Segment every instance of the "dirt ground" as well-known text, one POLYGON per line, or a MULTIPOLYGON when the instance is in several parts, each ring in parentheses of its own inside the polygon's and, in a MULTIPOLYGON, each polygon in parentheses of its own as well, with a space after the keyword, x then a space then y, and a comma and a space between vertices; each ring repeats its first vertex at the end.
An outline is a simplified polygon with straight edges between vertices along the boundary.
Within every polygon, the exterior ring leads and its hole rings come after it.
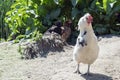
POLYGON ((12 44, 8 42, 0 43, 0 80, 120 80, 120 36, 108 35, 104 36, 102 36, 102 40, 100 41, 99 42, 100 51, 98 59, 96 60, 94 64, 91 65, 91 70, 90 68, 91 73, 90 77, 83 74, 86 73, 87 69, 87 65, 85 64, 80 64, 80 72, 81 70, 82 74, 77 74, 73 73, 76 67, 76 65, 74 61, 72 59, 72 54, 74 45, 72 46, 70 45, 65 47, 63 52, 50 52, 47 57, 38 58, 29 60, 24 60, 20 59, 20 55, 17 51, 18 44, 12 44))

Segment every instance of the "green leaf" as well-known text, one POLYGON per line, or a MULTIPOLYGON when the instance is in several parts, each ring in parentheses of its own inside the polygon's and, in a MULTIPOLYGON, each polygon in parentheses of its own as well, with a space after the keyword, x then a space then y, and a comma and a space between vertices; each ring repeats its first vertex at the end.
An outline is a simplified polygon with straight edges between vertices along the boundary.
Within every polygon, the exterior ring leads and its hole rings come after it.
POLYGON ((61 9, 59 8, 55 10, 54 10, 50 13, 50 17, 51 19, 55 19, 60 15, 61 9))
POLYGON ((93 0, 93 1, 90 6, 91 9, 92 7, 92 9, 96 8, 96 6, 98 1, 97 0, 93 0))
MULTIPOLYGON (((33 2, 34 3, 35 3, 40 6, 40 4, 42 0, 32 0, 33 2)), ((27 0, 28 2, 29 4, 29 0, 27 0)))
POLYGON ((39 5, 37 11, 39 15, 44 17, 46 15, 47 11, 44 6, 41 5, 40 7, 39 5))
POLYGON ((79 0, 71 0, 72 5, 75 7, 77 4, 79 0))
POLYGON ((113 31, 115 30, 110 29, 110 33, 118 35, 120 33, 117 31, 113 31))
POLYGON ((115 3, 118 1, 114 1, 114 2, 109 3, 110 7, 113 8, 115 3))
POLYGON ((71 16, 72 14, 72 18, 74 21, 74 18, 77 17, 75 16, 81 12, 76 8, 73 8, 72 11, 71 16))
POLYGON ((105 34, 107 32, 107 28, 101 24, 97 24, 95 25, 96 27, 95 31, 99 34, 105 34))
POLYGON ((18 40, 19 40, 26 37, 24 36, 26 35, 20 35, 15 38, 18 40))
POLYGON ((109 18, 113 16, 116 12, 120 11, 120 5, 119 7, 120 3, 120 2, 116 2, 113 7, 110 13, 108 13, 108 16, 109 18))
POLYGON ((11 11, 9 11, 5 14, 7 15, 11 15, 11 11))
POLYGON ((25 33, 25 35, 29 35, 31 32, 30 28, 29 30, 28 28, 25 33))
POLYGON ((12 8, 14 8, 12 9, 20 7, 21 2, 20 4, 20 2, 17 2, 10 7, 12 8))
POLYGON ((100 4, 100 2, 97 1, 96 4, 98 7, 100 4))
POLYGON ((58 5, 59 4, 59 0, 54 0, 54 2, 58 5))
POLYGON ((27 23, 25 23, 29 26, 32 26, 33 24, 33 19, 31 18, 27 18, 27 23))
POLYGON ((108 1, 109 0, 103 0, 103 7, 106 12, 107 9, 107 7, 108 3, 107 5, 108 1))

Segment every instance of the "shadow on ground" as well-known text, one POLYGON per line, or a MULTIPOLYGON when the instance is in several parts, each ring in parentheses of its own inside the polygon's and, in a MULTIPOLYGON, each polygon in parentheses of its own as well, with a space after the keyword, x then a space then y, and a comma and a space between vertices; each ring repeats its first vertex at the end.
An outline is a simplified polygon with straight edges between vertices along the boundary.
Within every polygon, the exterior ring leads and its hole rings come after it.
POLYGON ((112 38, 114 36, 120 37, 120 35, 110 34, 106 35, 100 35, 97 37, 108 38, 112 38))
POLYGON ((112 77, 102 74, 94 73, 90 73, 90 75, 89 76, 82 74, 84 75, 80 75, 87 80, 113 80, 112 77))

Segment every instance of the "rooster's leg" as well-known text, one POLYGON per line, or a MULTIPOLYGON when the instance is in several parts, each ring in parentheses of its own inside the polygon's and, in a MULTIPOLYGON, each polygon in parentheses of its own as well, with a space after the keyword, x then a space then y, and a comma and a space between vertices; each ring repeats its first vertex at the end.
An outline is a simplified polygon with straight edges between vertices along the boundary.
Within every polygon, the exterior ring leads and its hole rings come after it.
POLYGON ((79 68, 79 64, 77 64, 77 67, 74 73, 76 73, 81 74, 79 68))
POLYGON ((89 76, 90 70, 90 64, 88 64, 87 76, 88 74, 89 76))

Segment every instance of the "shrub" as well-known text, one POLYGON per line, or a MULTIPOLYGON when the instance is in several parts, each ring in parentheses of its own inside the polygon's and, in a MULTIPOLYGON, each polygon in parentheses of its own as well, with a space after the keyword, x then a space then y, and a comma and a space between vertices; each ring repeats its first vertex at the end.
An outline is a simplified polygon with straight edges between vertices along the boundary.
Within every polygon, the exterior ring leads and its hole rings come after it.
POLYGON ((10 10, 10 6, 14 3, 14 0, 0 0, 0 40, 6 39, 9 35, 9 27, 7 26, 6 25, 4 20, 6 12, 10 10))
POLYGON ((40 37, 46 30, 47 29, 57 20, 66 21, 67 19, 71 19, 73 22, 72 30, 76 30, 77 23, 80 17, 87 12, 91 13, 94 18, 93 29, 94 27, 95 33, 100 34, 107 34, 109 33, 120 34, 120 26, 116 24, 119 24, 119 20, 118 16, 120 12, 120 2, 117 0, 25 0, 27 1, 21 0, 15 0, 15 1, 12 5, 10 11, 7 12, 6 15, 5 19, 6 25, 4 26, 8 27, 9 31, 9 35, 10 33, 8 40, 17 39, 19 40, 24 38, 25 39, 31 38, 37 40, 35 39, 38 35, 40 37))

